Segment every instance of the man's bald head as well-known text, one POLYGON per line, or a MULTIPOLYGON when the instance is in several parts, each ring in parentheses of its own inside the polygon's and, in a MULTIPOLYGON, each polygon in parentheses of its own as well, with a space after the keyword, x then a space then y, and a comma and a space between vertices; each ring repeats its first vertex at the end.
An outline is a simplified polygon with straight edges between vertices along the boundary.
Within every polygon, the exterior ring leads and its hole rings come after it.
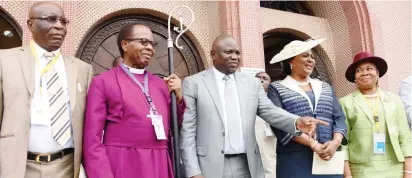
POLYGON ((30 9, 29 14, 29 18, 27 22, 28 27, 32 34, 32 37, 36 44, 37 44, 44 49, 48 51, 52 51, 56 50, 60 48, 63 42, 67 32, 66 24, 68 23, 68 20, 65 18, 63 10, 59 4, 52 2, 43 1, 34 4, 30 9))
POLYGON ((54 2, 46 1, 40 1, 42 2, 38 2, 32 5, 29 12, 29 19, 33 17, 36 17, 43 16, 43 14, 45 11, 45 9, 52 8, 57 8, 61 10, 63 13, 63 10, 60 5, 54 2))
POLYGON ((220 46, 222 41, 227 39, 231 39, 235 41, 235 40, 232 36, 228 35, 219 35, 213 42, 212 46, 212 50, 216 50, 217 47, 220 46))
POLYGON ((232 36, 226 35, 220 35, 213 41, 211 53, 210 53, 213 60, 213 64, 216 69, 225 74, 230 74, 234 73, 238 69, 240 62, 240 50, 239 46, 236 41, 232 36))

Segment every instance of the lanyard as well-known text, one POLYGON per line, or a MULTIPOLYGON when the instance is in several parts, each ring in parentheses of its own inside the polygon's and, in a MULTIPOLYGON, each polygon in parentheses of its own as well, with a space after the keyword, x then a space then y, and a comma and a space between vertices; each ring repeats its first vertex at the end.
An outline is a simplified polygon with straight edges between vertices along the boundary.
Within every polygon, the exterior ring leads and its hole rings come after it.
MULTIPOLYGON (((40 95, 42 95, 42 86, 43 88, 42 82, 42 78, 45 73, 56 63, 59 58, 61 53, 59 51, 58 53, 51 61, 51 62, 46 65, 40 73, 40 95)), ((37 52, 34 45, 34 44, 33 40, 30 44, 30 47, 34 57, 36 63, 39 67, 40 69, 40 60, 38 58, 37 52)))
POLYGON ((378 112, 377 110, 380 99, 380 97, 379 92, 375 101, 375 106, 373 106, 371 102, 363 95, 362 95, 366 101, 368 105, 371 109, 373 111, 373 115, 375 123, 376 130, 379 132, 380 126, 379 118, 378 116, 378 112))
POLYGON ((146 99, 149 104, 150 110, 152 112, 154 112, 154 114, 157 114, 157 111, 155 106, 149 94, 148 81, 148 73, 146 72, 144 76, 144 86, 142 86, 141 82, 139 82, 136 78, 128 69, 125 65, 126 64, 122 63, 120 65, 121 67, 126 73, 129 77, 141 90, 144 94, 146 99))

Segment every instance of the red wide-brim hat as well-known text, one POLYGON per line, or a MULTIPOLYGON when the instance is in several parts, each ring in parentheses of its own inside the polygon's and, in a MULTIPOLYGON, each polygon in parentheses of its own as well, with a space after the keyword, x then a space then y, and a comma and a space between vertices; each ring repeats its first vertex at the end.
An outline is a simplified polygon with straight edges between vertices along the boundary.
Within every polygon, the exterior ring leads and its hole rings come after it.
POLYGON ((384 59, 373 55, 372 53, 368 52, 361 52, 354 56, 353 63, 348 67, 346 71, 345 76, 347 80, 354 83, 355 79, 356 68, 362 63, 366 62, 370 62, 376 65, 376 66, 379 71, 379 77, 380 77, 384 76, 387 71, 388 67, 388 66, 385 60, 384 59))

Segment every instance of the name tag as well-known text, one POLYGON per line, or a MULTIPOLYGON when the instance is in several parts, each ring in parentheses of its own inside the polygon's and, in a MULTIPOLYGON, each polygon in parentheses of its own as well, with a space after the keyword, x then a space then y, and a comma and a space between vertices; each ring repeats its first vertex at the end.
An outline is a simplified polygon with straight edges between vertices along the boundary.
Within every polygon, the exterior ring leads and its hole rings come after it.
POLYGON ((162 116, 160 115, 153 115, 151 116, 152 122, 152 124, 154 128, 156 135, 157 139, 160 140, 166 140, 166 137, 163 123, 162 116))
POLYGON ((374 154, 381 154, 379 155, 385 154, 386 150, 386 138, 384 134, 377 133, 373 135, 374 149, 374 154))
POLYGON ((45 101, 40 99, 39 97, 35 97, 32 101, 33 102, 32 106, 34 113, 32 111, 31 116, 31 124, 36 125, 51 126, 51 121, 46 109, 45 109, 47 105, 46 105, 45 101))

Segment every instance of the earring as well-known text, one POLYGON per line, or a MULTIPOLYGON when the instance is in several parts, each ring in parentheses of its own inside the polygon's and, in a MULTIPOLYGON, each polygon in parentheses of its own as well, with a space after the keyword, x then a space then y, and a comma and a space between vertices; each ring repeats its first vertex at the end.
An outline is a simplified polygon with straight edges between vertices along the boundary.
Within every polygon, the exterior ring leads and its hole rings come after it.
POLYGON ((290 65, 290 69, 292 70, 293 66, 294 65, 290 65))

